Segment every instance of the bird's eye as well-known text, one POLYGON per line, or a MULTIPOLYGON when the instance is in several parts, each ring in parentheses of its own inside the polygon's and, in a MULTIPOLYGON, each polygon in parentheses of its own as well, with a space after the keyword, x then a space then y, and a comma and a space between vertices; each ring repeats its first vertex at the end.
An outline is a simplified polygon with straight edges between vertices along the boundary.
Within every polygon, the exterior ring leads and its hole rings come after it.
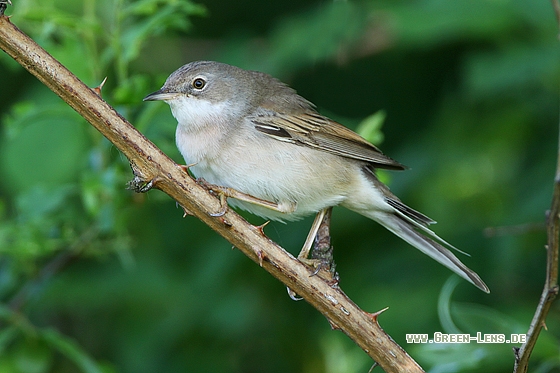
POLYGON ((206 81, 202 78, 196 78, 192 83, 193 88, 200 90, 201 89, 205 87, 206 83, 206 81))

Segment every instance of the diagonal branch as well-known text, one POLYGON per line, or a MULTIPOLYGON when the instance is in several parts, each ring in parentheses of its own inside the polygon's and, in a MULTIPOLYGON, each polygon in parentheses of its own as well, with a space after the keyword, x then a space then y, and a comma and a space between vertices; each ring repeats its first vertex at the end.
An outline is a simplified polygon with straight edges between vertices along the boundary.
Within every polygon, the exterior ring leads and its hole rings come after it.
POLYGON ((550 209, 547 213, 547 266, 545 284, 536 310, 527 333, 527 340, 519 349, 515 349, 515 358, 514 373, 526 373, 530 356, 535 346, 540 333, 545 324, 546 318, 552 304, 559 292, 558 280, 559 248, 560 218, 560 138, 559 145, 556 173, 554 183, 553 195, 550 209))
MULTIPOLYGON (((550 209, 547 213, 547 264, 545 284, 536 310, 527 333, 527 341, 518 349, 514 349, 515 355, 514 373, 526 373, 528 369, 528 364, 530 356, 535 346, 540 333, 545 324, 546 318, 553 302, 559 293, 558 276, 559 254, 560 212, 560 132, 559 137, 557 160, 557 164, 554 182, 552 201, 550 209)), ((557 22, 560 28, 560 0, 551 0, 557 22)))
POLYGON ((138 131, 95 93, 38 45, 11 23, 7 17, 0 15, 0 47, 72 107, 119 149, 129 160, 136 176, 137 184, 148 183, 168 194, 188 211, 204 222, 230 242, 246 255, 307 301, 326 317, 334 328, 340 329, 352 339, 387 372, 423 372, 422 368, 382 330, 377 321, 377 315, 364 312, 337 287, 318 276, 311 276, 312 270, 267 238, 260 229, 249 224, 229 208, 222 216, 211 216, 212 212, 221 211, 220 202, 194 181, 188 174, 138 131))

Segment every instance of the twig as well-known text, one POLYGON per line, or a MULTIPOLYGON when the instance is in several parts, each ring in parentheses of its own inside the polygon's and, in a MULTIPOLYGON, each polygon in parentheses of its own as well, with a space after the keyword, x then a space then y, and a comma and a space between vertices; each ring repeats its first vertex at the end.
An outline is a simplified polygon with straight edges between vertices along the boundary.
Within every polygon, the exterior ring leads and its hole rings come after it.
POLYGON ((558 280, 558 264, 560 220, 559 218, 560 208, 560 143, 559 146, 559 156, 554 183, 554 189, 551 207, 547 214, 547 267, 545 284, 538 305, 527 333, 527 341, 518 349, 514 349, 515 358, 514 373, 523 373, 527 372, 529 359, 541 331, 543 327, 550 308, 559 291, 558 280))
MULTIPOLYGON (((526 373, 528 369, 528 364, 530 356, 535 346, 540 333, 545 323, 546 318, 552 304, 559 292, 558 279, 559 234, 560 229, 560 130, 559 137, 556 172, 554 180, 553 195, 550 209, 547 213, 547 266, 545 284, 538 305, 527 333, 527 341, 518 349, 514 349, 515 357, 514 373, 526 373)), ((553 8, 560 27, 560 4, 559 0, 552 0, 553 8)))
POLYGON ((510 236, 517 235, 521 235, 537 231, 546 231, 546 222, 542 221, 543 222, 536 222, 524 223, 516 225, 506 226, 498 226, 488 227, 483 230, 484 235, 487 237, 510 236))
POLYGON ((33 293, 36 293, 38 287, 39 287, 73 260, 77 258, 77 254, 74 252, 66 250, 61 252, 53 258, 46 264, 43 266, 37 275, 28 280, 7 303, 10 309, 15 312, 19 312, 33 293))
POLYGON ((7 17, 0 16, 0 47, 58 95, 96 128, 128 158, 139 183, 149 182, 169 195, 188 211, 200 219, 225 238, 246 255, 306 300, 324 315, 334 328, 339 328, 353 340, 387 372, 423 372, 422 368, 382 330, 377 321, 377 315, 364 312, 337 287, 333 287, 319 276, 311 276, 312 270, 267 238, 262 231, 248 223, 229 208, 222 216, 212 216, 212 212, 221 211, 220 202, 190 178, 187 173, 140 133, 95 93, 33 41, 13 25, 7 17))
POLYGON ((560 1, 556 0, 551 0, 553 9, 556 17, 557 23, 559 27, 559 39, 560 37, 560 1))

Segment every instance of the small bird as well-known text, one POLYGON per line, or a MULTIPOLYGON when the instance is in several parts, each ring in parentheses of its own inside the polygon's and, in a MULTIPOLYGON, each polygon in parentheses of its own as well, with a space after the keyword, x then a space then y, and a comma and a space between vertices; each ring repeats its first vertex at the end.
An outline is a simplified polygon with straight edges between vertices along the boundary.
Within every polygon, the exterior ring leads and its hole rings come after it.
POLYGON ((447 248, 454 248, 427 227, 435 221, 402 203, 376 176, 375 169, 404 170, 405 166, 382 153, 379 149, 351 130, 317 112, 313 104, 297 94, 295 90, 270 75, 212 61, 198 61, 186 64, 171 74, 161 89, 145 97, 144 101, 163 100, 169 104, 173 115, 177 120, 176 144, 192 173, 210 183, 227 190, 230 204, 270 220, 291 221, 313 214, 320 214, 335 206, 343 206, 377 222, 413 246, 450 269, 485 292, 490 291, 478 275, 467 267, 447 248))

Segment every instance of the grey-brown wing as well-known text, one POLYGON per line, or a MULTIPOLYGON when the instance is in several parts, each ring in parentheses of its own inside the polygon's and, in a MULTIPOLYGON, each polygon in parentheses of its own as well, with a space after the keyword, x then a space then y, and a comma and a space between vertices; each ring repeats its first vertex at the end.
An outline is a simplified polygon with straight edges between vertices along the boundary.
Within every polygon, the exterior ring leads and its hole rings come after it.
POLYGON ((404 170, 405 166, 383 154, 379 149, 354 132, 340 124, 316 113, 310 112, 304 112, 293 115, 275 114, 255 115, 251 119, 257 130, 278 140, 315 148, 345 157, 364 161, 370 163, 373 167, 397 170, 404 170))

